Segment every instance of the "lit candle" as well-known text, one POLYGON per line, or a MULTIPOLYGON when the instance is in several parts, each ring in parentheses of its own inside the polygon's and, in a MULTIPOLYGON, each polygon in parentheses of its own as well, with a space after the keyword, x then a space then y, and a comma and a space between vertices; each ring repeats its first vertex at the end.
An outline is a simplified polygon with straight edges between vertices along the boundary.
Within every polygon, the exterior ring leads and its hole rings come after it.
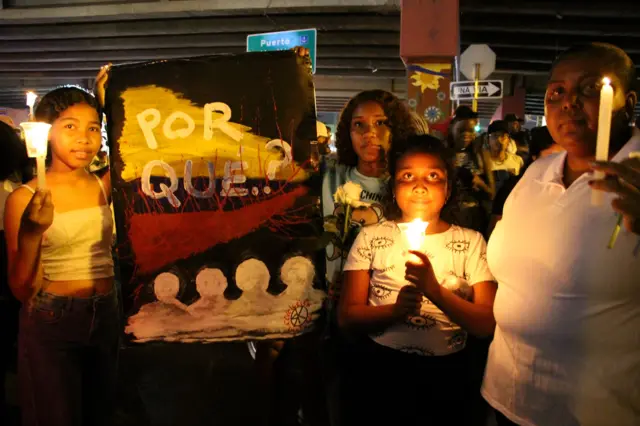
POLYGON ((34 92, 28 92, 26 95, 27 100, 26 103, 30 110, 29 119, 32 120, 34 119, 33 112, 33 110, 37 96, 34 92))
MULTIPOLYGON (((604 77, 600 97, 600 101, 597 136, 596 161, 609 161, 609 152, 610 134, 612 114, 614 92, 609 78, 604 77)), ((603 193, 600 191, 592 191, 592 205, 599 206, 603 204, 603 193)), ((596 171, 594 175, 594 179, 603 179, 606 175, 600 171, 596 171)))
POLYGON ((51 125, 47 123, 37 122, 26 122, 20 124, 24 132, 25 140, 25 144, 27 149, 27 153, 30 158, 36 158, 37 170, 37 184, 38 188, 46 188, 45 171, 45 161, 47 153, 48 136, 51 125))
MULTIPOLYGON (((422 248, 428 223, 417 218, 412 221, 408 223, 400 224, 400 229, 402 230, 408 246, 409 250, 418 251, 422 248)), ((412 254, 412 261, 416 262, 420 262, 420 259, 416 256, 412 254)))

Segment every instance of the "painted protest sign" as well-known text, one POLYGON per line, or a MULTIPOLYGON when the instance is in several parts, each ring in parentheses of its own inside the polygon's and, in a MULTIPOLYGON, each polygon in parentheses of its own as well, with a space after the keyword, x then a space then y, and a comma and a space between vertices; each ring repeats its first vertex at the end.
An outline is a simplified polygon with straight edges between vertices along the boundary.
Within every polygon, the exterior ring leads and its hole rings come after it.
POLYGON ((118 254, 126 320, 125 331, 129 341, 209 342, 295 336, 310 327, 317 316, 324 293, 313 287, 324 272, 315 268, 322 263, 322 254, 313 244, 319 234, 318 179, 310 165, 310 141, 316 137, 314 88, 309 66, 291 51, 203 57, 117 66, 111 69, 106 94, 106 109, 111 158, 114 208, 118 238, 118 254))

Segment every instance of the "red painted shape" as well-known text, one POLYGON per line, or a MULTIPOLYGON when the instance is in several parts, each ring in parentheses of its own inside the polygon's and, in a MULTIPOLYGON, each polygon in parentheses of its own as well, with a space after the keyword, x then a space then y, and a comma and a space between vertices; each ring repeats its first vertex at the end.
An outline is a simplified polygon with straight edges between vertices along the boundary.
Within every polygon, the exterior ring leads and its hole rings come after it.
POLYGON ((256 203, 236 210, 228 211, 219 210, 169 214, 156 214, 152 213, 134 214, 130 217, 129 235, 139 273, 144 274, 153 272, 180 259, 184 259, 195 254, 203 252, 215 246, 244 236, 257 229, 275 215, 281 214, 293 206, 297 198, 305 195, 309 190, 304 187, 299 187, 291 191, 262 202, 256 203))

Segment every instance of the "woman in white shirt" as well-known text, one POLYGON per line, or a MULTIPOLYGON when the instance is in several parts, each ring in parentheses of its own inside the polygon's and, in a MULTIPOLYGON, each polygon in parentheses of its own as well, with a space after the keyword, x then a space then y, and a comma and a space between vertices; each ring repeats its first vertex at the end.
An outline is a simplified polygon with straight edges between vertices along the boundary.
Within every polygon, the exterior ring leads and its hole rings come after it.
POLYGON ((552 138, 566 150, 539 160, 530 166, 505 203, 503 215, 488 243, 488 265, 499 283, 494 309, 497 327, 490 351, 482 392, 484 397, 496 409, 499 425, 553 426, 630 426, 640 424, 640 263, 638 251, 640 244, 640 160, 628 158, 640 149, 640 131, 629 126, 637 99, 635 66, 625 52, 614 46, 596 43, 567 50, 553 64, 545 98, 545 116, 552 138), (604 76, 611 79, 614 95, 610 145, 610 161, 598 166, 610 175, 606 181, 592 183, 601 87, 604 76), (607 245, 617 220, 614 210, 623 213, 627 230, 620 233, 614 248, 608 250, 607 245), (605 190, 602 204, 594 207, 591 202, 593 189, 605 190))

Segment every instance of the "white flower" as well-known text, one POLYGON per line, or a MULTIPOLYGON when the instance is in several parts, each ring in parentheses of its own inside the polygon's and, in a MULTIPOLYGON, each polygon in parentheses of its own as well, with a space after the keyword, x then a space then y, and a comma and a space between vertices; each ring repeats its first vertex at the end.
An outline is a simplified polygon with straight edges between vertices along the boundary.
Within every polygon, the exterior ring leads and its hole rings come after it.
POLYGON ((354 200, 359 201, 361 196, 362 191, 362 187, 358 184, 351 181, 348 181, 350 182, 346 182, 343 186, 343 189, 346 195, 350 200, 354 200))
POLYGON ((360 197, 362 192, 362 188, 359 184, 349 181, 343 185, 338 188, 334 195, 334 202, 342 204, 347 204, 355 208, 369 205, 369 203, 364 202, 360 201, 360 197))

